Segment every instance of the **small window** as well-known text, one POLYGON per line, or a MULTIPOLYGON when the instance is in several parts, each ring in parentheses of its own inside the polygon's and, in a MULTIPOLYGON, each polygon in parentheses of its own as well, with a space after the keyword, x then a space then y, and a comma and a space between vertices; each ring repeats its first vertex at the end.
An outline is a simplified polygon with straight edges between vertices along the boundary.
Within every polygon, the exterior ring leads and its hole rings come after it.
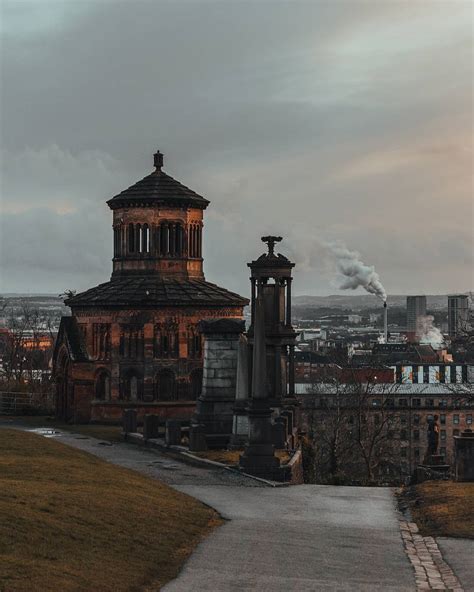
POLYGON ((442 456, 446 456, 446 449, 445 447, 441 447, 440 449, 440 453, 442 456))
POLYGON ((413 408, 414 407, 420 407, 421 402, 420 398, 414 398, 412 401, 413 408))
POLYGON ((470 425, 472 424, 472 414, 467 414, 466 417, 466 423, 470 425))
POLYGON ((440 436, 441 440, 446 440, 446 430, 441 430, 440 432, 440 436))
POLYGON ((460 434, 460 430, 458 429, 454 429, 453 432, 453 436, 458 436, 460 434))
POLYGON ((406 429, 402 429, 401 431, 400 429, 400 439, 402 440, 406 440, 407 438, 407 431, 406 429))
POLYGON ((414 451, 414 456, 417 460, 420 456, 420 450, 417 448, 415 448, 414 451))
POLYGON ((459 416, 458 414, 454 414, 453 417, 453 424, 458 425, 459 423, 459 416))
POLYGON ((440 423, 441 425, 445 425, 446 423, 446 416, 445 414, 441 414, 440 417, 440 423))
POLYGON ((401 448, 400 453, 401 451, 401 456, 402 458, 406 458, 407 456, 407 449, 405 448, 401 448))
POLYGON ((413 421, 414 425, 419 425, 420 421, 420 415, 416 414, 413 417, 413 421))
POLYGON ((431 408, 434 407, 434 399, 429 398, 431 399, 425 399, 425 404, 426 406, 431 408))
POLYGON ((414 430, 413 435, 413 439, 415 440, 419 440, 420 438, 420 431, 418 430, 414 430))

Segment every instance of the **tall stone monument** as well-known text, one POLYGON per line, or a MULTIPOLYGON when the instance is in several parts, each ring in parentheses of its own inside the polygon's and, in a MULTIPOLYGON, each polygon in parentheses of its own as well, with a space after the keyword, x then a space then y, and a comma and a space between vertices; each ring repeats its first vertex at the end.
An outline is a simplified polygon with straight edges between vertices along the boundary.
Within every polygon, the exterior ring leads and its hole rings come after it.
POLYGON ((240 468, 250 474, 264 478, 271 479, 277 478, 277 474, 280 463, 279 459, 274 455, 275 450, 272 440, 272 410, 270 406, 270 395, 267 383, 264 302, 263 294, 259 294, 254 301, 254 329, 252 367, 252 386, 251 397, 248 409, 249 435, 248 443, 243 454, 240 458, 240 468))

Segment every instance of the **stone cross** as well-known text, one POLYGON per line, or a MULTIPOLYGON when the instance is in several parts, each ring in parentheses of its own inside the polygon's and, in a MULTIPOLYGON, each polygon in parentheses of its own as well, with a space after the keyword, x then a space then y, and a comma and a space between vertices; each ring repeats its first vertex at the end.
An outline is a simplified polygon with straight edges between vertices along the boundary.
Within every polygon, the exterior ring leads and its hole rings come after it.
POLYGON ((270 236, 272 235, 268 236, 261 237, 262 242, 268 243, 267 244, 268 248, 268 252, 269 256, 274 254, 274 249, 275 243, 280 242, 282 241, 282 237, 278 236, 270 236))

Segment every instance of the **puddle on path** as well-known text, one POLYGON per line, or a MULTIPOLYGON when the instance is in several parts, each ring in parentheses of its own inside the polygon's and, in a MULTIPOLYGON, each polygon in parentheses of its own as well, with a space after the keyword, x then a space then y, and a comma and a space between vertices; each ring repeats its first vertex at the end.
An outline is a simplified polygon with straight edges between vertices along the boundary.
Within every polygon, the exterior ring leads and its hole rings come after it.
POLYGON ((62 435, 63 434, 59 431, 53 428, 34 428, 29 430, 27 430, 42 436, 47 437, 58 437, 62 435))

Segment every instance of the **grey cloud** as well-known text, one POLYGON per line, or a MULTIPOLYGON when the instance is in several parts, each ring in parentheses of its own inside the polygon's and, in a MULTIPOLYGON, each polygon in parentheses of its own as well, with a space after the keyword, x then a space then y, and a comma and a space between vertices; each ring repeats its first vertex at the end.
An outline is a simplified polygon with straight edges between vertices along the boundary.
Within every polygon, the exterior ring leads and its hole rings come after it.
POLYGON ((104 201, 151 171, 153 149, 165 151, 165 170, 212 201, 206 216, 205 254, 207 277, 238 291, 247 292, 247 261, 261 253, 260 235, 273 231, 288 237, 282 247, 298 260, 297 292, 330 292, 333 270, 312 237, 344 241, 377 268, 389 292, 399 292, 415 285, 417 291, 465 290, 472 286, 470 275, 472 191, 467 134, 472 122, 469 8, 461 3, 389 2, 140 2, 39 2, 45 9, 31 13, 30 3, 4 2, 5 23, 2 69, 3 153, 2 197, 4 207, 2 248, 3 290, 23 289, 33 277, 39 291, 56 291, 68 287, 82 289, 106 279, 110 273, 111 217, 104 201), (14 251, 9 247, 26 228, 26 237, 14 251))

